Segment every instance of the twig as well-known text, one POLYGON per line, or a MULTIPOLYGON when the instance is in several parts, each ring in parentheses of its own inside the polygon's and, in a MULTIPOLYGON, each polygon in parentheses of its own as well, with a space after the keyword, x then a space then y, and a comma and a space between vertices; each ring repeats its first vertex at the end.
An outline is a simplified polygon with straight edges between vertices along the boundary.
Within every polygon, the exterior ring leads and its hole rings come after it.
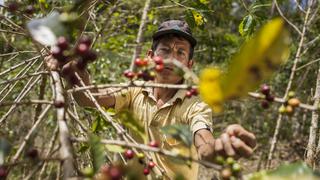
POLYGON ((302 7, 297 1, 298 0, 294 0, 296 4, 300 11, 302 11, 303 13, 307 13, 306 12, 302 7))
POLYGON ((21 35, 24 36, 28 36, 24 33, 23 33, 12 31, 0 29, 0 32, 8 33, 13 34, 21 35))
MULTIPOLYGON (((163 155, 176 158, 178 159, 189 160, 193 161, 206 166, 212 168, 216 170, 221 170, 222 168, 221 166, 210 162, 201 160, 195 159, 189 156, 185 156, 176 152, 170 151, 167 150, 154 147, 151 147, 147 145, 142 144, 130 143, 129 143, 125 141, 114 140, 110 140, 102 139, 100 142, 104 144, 116 145, 133 148, 140 149, 145 151, 154 152, 163 155)), ((77 138, 73 137, 72 140, 72 141, 77 142, 87 142, 89 141, 83 138, 77 138)))
POLYGON ((12 66, 8 69, 0 73, 0 77, 7 73, 12 71, 17 68, 25 64, 26 64, 31 61, 37 61, 40 56, 35 56, 37 57, 34 57, 30 59, 25 60, 22 62, 14 66, 12 66))
MULTIPOLYGON (((20 102, 22 98, 27 95, 27 94, 39 80, 41 77, 39 76, 33 81, 32 82, 33 78, 32 80, 33 76, 26 85, 18 96, 15 100, 15 102, 20 102)), ((0 120, 0 126, 3 125, 4 121, 6 120, 9 115, 17 106, 16 104, 15 104, 10 107, 10 108, 7 112, 7 113, 2 116, 0 120)))
MULTIPOLYGON (((291 88, 294 77, 296 70, 297 63, 300 59, 300 54, 302 49, 306 31, 308 18, 309 18, 310 11, 310 7, 312 6, 309 6, 307 10, 307 12, 305 16, 304 23, 302 30, 302 33, 300 33, 300 40, 297 51, 295 57, 288 83, 285 93, 283 98, 285 99, 288 95, 289 91, 291 88)), ((282 114, 279 114, 277 120, 275 131, 272 140, 271 145, 268 156, 267 163, 267 169, 270 168, 271 163, 274 151, 277 143, 279 131, 281 126, 282 120, 282 114)), ((278 9, 279 11, 280 9, 279 8, 276 0, 274 0, 275 3, 278 9)), ((279 13, 281 12, 280 10, 279 13)))
MULTIPOLYGON (((22 68, 23 69, 19 71, 15 77, 15 78, 20 77, 25 75, 37 61, 32 61, 34 62, 29 62, 26 66, 22 68)), ((17 84, 19 82, 15 82, 13 85, 9 84, 7 85, 1 90, 0 95, 2 95, 2 93, 6 91, 7 92, 0 100, 0 102, 4 100, 6 96, 10 93, 17 84), (11 87, 10 88, 10 89, 7 88, 11 87)), ((41 67, 39 66, 37 69, 38 69, 41 67)))
MULTIPOLYGON (((312 111, 317 111, 319 110, 317 106, 311 105, 301 103, 300 102, 299 107, 305 109, 312 111)), ((254 98, 261 99, 265 99, 265 96, 261 94, 257 93, 249 92, 248 95, 254 98)), ((275 97, 274 102, 283 103, 287 102, 286 101, 285 98, 281 98, 275 97)))
POLYGON ((284 15, 278 4, 277 0, 275 0, 273 1, 281 17, 291 26, 297 31, 300 36, 302 36, 302 34, 300 30, 299 30, 297 26, 296 26, 284 16, 284 15))
POLYGON ((44 118, 46 114, 49 110, 51 106, 52 105, 47 105, 47 106, 44 110, 40 115, 36 122, 35 123, 29 131, 27 135, 25 137, 23 141, 19 147, 17 151, 13 157, 12 161, 10 162, 15 163, 17 161, 23 150, 32 134, 36 129, 42 121, 44 118))
POLYGON ((134 62, 137 57, 141 54, 142 44, 141 44, 143 40, 143 33, 146 26, 147 19, 147 15, 150 8, 151 0, 146 0, 145 3, 141 19, 138 33, 136 41, 136 45, 132 58, 130 67, 130 71, 133 71, 134 67, 134 62))
POLYGON ((25 105, 40 104, 48 104, 53 105, 53 102, 52 101, 44 100, 28 100, 28 101, 12 102, 2 102, 0 103, 0 107, 4 106, 19 105, 25 105))
POLYGON ((48 75, 49 73, 46 71, 39 71, 41 72, 37 72, 35 73, 29 74, 19 77, 11 79, 6 81, 0 82, 0 85, 11 83, 15 81, 22 80, 20 79, 24 79, 34 76, 48 75))
MULTIPOLYGON (((65 120, 65 111, 64 107, 60 108, 57 108, 57 116, 59 131, 59 138, 61 146, 60 151, 60 155, 63 160, 64 158, 64 160, 62 164, 63 168, 63 178, 66 179, 70 177, 74 176, 75 171, 74 160, 72 150, 72 145, 70 142, 69 136, 69 132, 66 121, 65 120)), ((64 98, 62 85, 60 80, 60 76, 57 71, 52 71, 51 74, 53 81, 54 85, 54 89, 53 90, 55 93, 55 101, 63 103, 65 103, 65 98, 64 98)))

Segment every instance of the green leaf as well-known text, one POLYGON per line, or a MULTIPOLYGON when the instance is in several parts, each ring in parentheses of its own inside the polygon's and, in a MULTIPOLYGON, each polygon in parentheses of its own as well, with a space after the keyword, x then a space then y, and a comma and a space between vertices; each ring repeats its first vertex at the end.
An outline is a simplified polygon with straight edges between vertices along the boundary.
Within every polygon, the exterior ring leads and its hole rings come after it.
POLYGON ((5 161, 7 155, 9 155, 11 148, 11 144, 4 138, 0 138, 0 165, 2 165, 5 161))
POLYGON ((93 166, 94 172, 98 172, 101 166, 102 165, 103 165, 105 161, 104 154, 104 147, 102 143, 100 142, 100 138, 97 136, 92 134, 90 135, 89 136, 89 141, 90 151, 92 158, 93 162, 93 166))
POLYGON ((192 134, 188 126, 187 125, 179 124, 175 124, 173 125, 169 125, 161 128, 161 130, 164 134, 168 135, 173 138, 184 143, 187 147, 191 147, 192 143, 192 134))
POLYGON ((124 111, 120 111, 117 115, 117 117, 119 120, 123 125, 131 130, 141 136, 145 143, 147 140, 147 136, 146 138, 144 127, 139 123, 135 120, 131 112, 130 112, 126 110, 122 110, 124 111))
POLYGON ((196 27, 196 23, 192 12, 191 10, 186 10, 185 13, 186 14, 185 17, 186 22, 187 22, 191 29, 194 29, 192 28, 196 27))
POLYGON ((304 163, 302 162, 298 162, 296 163, 279 166, 277 169, 269 171, 262 171, 248 175, 249 176, 245 179, 252 180, 315 180, 320 178, 320 177, 319 173, 315 172, 304 163))
POLYGON ((110 152, 121 153, 125 151, 125 150, 122 146, 114 145, 107 144, 106 147, 110 152))
POLYGON ((245 16, 241 22, 239 26, 239 32, 241 35, 242 36, 251 35, 252 31, 253 33, 253 27, 254 29, 255 22, 252 15, 250 14, 246 16, 245 16))

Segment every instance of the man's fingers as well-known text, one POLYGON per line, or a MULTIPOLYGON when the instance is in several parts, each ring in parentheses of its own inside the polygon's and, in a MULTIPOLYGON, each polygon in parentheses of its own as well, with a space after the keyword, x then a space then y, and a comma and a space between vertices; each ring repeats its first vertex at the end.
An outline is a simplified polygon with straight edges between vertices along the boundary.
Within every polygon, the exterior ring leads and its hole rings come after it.
POLYGON ((231 141, 233 147, 240 156, 249 157, 252 155, 253 151, 254 150, 247 145, 240 139, 234 136, 230 137, 231 141))
POLYGON ((223 148, 227 156, 231 156, 231 157, 235 156, 236 153, 233 148, 231 144, 231 141, 229 135, 227 133, 223 133, 221 136, 221 140, 223 144, 223 148))
POLYGON ((226 132, 227 133, 231 136, 235 136, 239 138, 252 148, 254 148, 256 145, 256 138, 254 134, 246 130, 241 126, 237 124, 235 124, 227 127, 226 132))
POLYGON ((220 138, 217 138, 215 141, 214 148, 216 153, 220 155, 224 155, 223 152, 224 154, 223 144, 220 138))

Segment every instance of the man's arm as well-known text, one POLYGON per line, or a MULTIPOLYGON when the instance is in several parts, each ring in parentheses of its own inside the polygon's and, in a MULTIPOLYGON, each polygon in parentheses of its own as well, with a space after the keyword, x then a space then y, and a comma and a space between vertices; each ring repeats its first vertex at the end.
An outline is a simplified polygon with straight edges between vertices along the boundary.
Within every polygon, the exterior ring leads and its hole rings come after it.
MULTIPOLYGON (((58 71, 60 68, 62 73, 61 73, 64 78, 65 80, 66 78, 68 88, 71 88, 77 86, 82 86, 80 82, 78 81, 76 76, 75 73, 77 73, 81 78, 85 85, 89 85, 91 84, 90 77, 89 73, 84 68, 83 70, 78 68, 77 63, 79 61, 71 61, 65 64, 62 63, 55 59, 51 56, 46 56, 45 59, 46 65, 48 69, 54 71, 58 71)), ((74 98, 79 105, 82 106, 95 107, 94 103, 88 98, 84 92, 85 91, 79 91, 73 93, 74 98)), ((100 96, 96 97, 97 102, 102 106, 105 107, 109 108, 110 107, 114 107, 115 103, 115 97, 112 95, 108 95, 104 96, 100 96)), ((94 89, 89 91, 94 92, 107 92, 107 89, 100 89, 98 90, 94 89)))

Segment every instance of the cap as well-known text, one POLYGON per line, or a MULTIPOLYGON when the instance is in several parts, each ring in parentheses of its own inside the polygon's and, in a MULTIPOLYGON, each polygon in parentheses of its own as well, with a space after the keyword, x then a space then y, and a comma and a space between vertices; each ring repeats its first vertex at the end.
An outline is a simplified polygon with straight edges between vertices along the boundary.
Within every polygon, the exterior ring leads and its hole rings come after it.
POLYGON ((197 43, 196 39, 192 36, 192 34, 191 30, 189 26, 185 21, 177 20, 170 20, 164 22, 158 27, 158 31, 153 34, 153 39, 155 39, 159 37, 160 36, 167 34, 176 34, 180 35, 189 41, 191 45, 192 46, 194 47, 197 43))

